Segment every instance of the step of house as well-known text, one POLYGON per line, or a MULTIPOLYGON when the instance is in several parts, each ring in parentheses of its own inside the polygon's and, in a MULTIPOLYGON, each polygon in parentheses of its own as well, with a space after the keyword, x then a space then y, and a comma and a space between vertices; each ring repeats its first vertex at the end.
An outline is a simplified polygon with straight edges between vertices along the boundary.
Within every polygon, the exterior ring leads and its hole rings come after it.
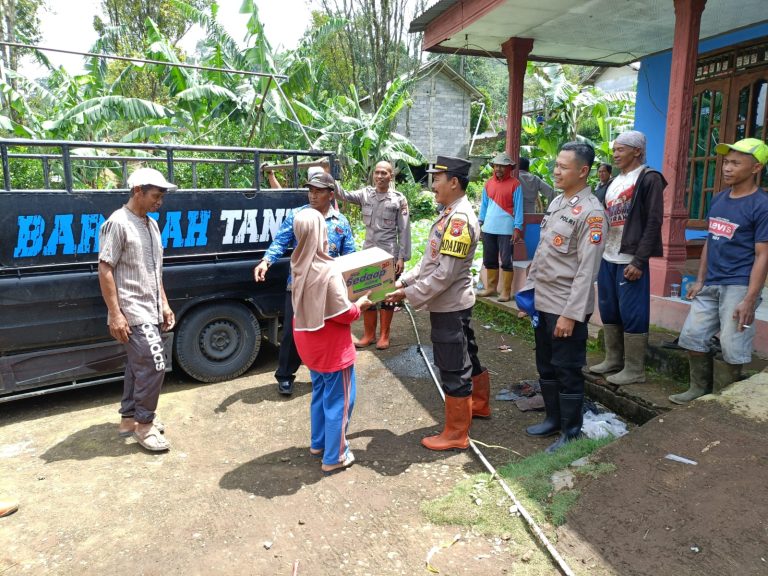
MULTIPOLYGON (((671 410, 680 407, 668 401, 668 396, 686 390, 688 386, 689 365, 686 350, 665 347, 664 344, 673 342, 677 336, 676 332, 652 327, 649 337, 649 343, 646 353, 646 383, 618 386, 607 382, 604 376, 590 373, 585 369, 585 393, 591 398, 630 422, 640 425, 671 410)), ((597 339, 600 343, 600 350, 588 353, 588 366, 601 362, 604 355, 602 342, 603 336, 601 325, 590 324, 590 337, 597 339)), ((478 296, 478 300, 508 314, 517 316, 518 311, 513 301, 508 303, 499 302, 495 297, 486 298, 478 296)), ((744 367, 744 372, 747 376, 766 369, 768 361, 755 356, 752 363, 744 367)))

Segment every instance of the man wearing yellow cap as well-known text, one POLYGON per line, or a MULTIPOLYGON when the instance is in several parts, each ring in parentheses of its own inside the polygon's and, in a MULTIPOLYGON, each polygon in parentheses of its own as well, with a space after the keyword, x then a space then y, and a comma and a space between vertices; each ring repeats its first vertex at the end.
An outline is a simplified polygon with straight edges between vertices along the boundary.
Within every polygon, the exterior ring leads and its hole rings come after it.
POLYGON ((722 166, 723 179, 730 187, 713 197, 708 216, 708 237, 701 258, 696 281, 690 286, 687 296, 693 302, 679 339, 679 345, 689 352, 690 376, 689 391, 669 397, 673 403, 683 404, 710 392, 717 392, 740 378, 741 366, 751 360, 755 313, 768 270, 768 195, 756 182, 768 162, 768 145, 758 139, 748 138, 732 144, 719 144, 716 148, 717 154, 724 156, 722 166), (722 353, 713 358, 709 340, 719 331, 722 353))

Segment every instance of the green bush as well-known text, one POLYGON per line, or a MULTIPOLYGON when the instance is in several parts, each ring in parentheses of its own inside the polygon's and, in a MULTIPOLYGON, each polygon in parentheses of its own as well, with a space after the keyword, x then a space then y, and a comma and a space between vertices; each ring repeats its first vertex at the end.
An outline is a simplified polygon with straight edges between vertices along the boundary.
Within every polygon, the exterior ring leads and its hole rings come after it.
POLYGON ((467 187, 466 194, 468 198, 472 201, 476 201, 480 199, 482 194, 484 183, 479 181, 470 181, 467 187))
POLYGON ((413 182, 405 182, 397 185, 397 190, 405 196, 408 202, 411 220, 414 221, 425 218, 434 220, 436 212, 436 206, 433 194, 425 189, 420 184, 413 182))

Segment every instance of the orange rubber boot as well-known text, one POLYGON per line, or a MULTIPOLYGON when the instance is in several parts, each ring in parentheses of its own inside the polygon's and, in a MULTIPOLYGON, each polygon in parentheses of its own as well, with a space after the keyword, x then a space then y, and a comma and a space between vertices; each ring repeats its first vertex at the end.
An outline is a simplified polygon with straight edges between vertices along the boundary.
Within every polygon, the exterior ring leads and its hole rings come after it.
POLYGON ((372 310, 368 309, 363 313, 364 323, 364 334, 362 339, 355 343, 356 348, 364 348, 372 344, 376 337, 376 332, 378 311, 374 309, 372 310))
POLYGON ((441 434, 422 439, 421 444, 428 449, 438 451, 456 449, 465 449, 469 447, 469 439, 468 432, 470 427, 472 414, 472 400, 471 396, 461 398, 446 396, 445 401, 445 416, 446 420, 444 428, 441 434))
POLYGON ((490 401, 490 386, 489 371, 486 369, 478 375, 472 377, 472 417, 485 418, 490 418, 491 414, 490 401))
POLYGON ((390 344, 389 340, 390 336, 390 328, 394 313, 393 309, 380 308, 380 336, 376 346, 377 350, 384 350, 389 348, 390 344))

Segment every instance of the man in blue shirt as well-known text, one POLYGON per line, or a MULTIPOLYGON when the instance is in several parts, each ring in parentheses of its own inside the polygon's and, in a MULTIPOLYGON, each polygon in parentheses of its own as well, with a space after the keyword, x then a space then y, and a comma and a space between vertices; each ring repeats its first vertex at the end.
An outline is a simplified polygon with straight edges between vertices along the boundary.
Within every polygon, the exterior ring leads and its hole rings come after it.
POLYGON ((768 145, 758 139, 748 138, 732 144, 718 144, 716 153, 724 156, 722 167, 723 179, 730 187, 713 197, 708 217, 708 238, 702 254, 696 282, 690 286, 687 295, 693 302, 679 339, 679 346, 689 351, 690 375, 690 390, 668 397, 672 403, 683 404, 711 392, 717 392, 739 379, 742 365, 750 362, 755 331, 755 311, 761 300, 760 296, 768 270, 768 194, 755 183, 768 161, 768 145), (722 353, 713 359, 709 341, 719 330, 722 353))
POLYGON ((487 280, 485 289, 477 294, 486 297, 495 295, 499 272, 499 259, 501 258, 502 291, 498 301, 503 302, 510 302, 513 277, 513 243, 523 239, 523 193, 519 180, 511 174, 516 163, 505 153, 500 153, 492 161, 494 174, 485 184, 483 190, 479 218, 482 233, 483 249, 483 263, 486 269, 487 280))
MULTIPOLYGON (((346 217, 336 210, 332 204, 336 183, 331 175, 324 173, 316 173, 311 176, 306 184, 309 190, 308 195, 309 203, 293 211, 286 217, 260 263, 254 269, 255 282, 264 281, 268 268, 288 250, 294 248, 296 244, 293 228, 295 213, 311 207, 324 215, 328 230, 328 253, 332 258, 355 252, 355 247, 352 229, 346 217)), ((275 374, 280 394, 291 395, 296 372, 302 363, 294 343, 292 326, 293 312, 291 293, 291 278, 289 275, 286 295, 283 334, 279 351, 278 368, 275 374)))

